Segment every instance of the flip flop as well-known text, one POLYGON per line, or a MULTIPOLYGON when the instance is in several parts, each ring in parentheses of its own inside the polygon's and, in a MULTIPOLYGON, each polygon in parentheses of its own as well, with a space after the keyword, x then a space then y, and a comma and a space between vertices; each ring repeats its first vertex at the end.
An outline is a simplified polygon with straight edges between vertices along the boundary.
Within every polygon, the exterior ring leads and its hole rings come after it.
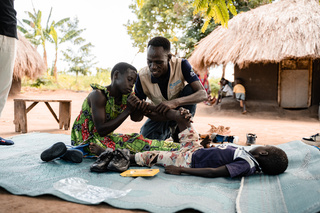
POLYGON ((5 139, 1 137, 0 138, 0 145, 12 145, 15 143, 11 140, 5 139))

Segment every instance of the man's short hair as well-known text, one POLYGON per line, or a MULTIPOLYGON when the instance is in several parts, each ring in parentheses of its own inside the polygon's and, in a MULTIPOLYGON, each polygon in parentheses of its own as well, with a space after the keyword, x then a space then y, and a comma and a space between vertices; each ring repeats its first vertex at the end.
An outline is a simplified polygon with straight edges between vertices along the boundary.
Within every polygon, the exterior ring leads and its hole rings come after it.
POLYGON ((288 158, 285 152, 281 149, 277 147, 273 146, 271 146, 269 150, 268 148, 268 156, 264 158, 261 158, 261 160, 259 162, 262 172, 269 175, 277 175, 282 173, 287 169, 288 165, 288 158))
POLYGON ((133 66, 132 65, 125 62, 119 62, 121 63, 117 63, 112 69, 111 74, 111 79, 112 79, 115 72, 117 70, 122 74, 126 72, 127 72, 128 68, 129 69, 133 70, 137 72, 137 69, 133 66))
POLYGON ((157 37, 155 37, 151 39, 148 43, 148 48, 151 44, 151 46, 159 47, 163 47, 164 50, 168 52, 170 52, 171 47, 171 43, 170 42, 167 38, 159 36, 157 37))

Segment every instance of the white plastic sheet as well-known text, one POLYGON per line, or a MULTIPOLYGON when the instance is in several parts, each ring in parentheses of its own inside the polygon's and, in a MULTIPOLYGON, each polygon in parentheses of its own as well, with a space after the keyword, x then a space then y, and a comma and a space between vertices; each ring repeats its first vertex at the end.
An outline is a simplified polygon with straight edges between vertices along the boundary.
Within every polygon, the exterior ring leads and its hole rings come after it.
POLYGON ((87 184, 88 181, 81 178, 76 177, 73 177, 69 178, 63 179, 53 184, 54 189, 55 189, 63 193, 75 198, 89 203, 94 204, 100 203, 108 199, 117 198, 125 196, 132 190, 130 189, 124 191, 118 190, 116 190, 104 187, 100 187, 87 184))

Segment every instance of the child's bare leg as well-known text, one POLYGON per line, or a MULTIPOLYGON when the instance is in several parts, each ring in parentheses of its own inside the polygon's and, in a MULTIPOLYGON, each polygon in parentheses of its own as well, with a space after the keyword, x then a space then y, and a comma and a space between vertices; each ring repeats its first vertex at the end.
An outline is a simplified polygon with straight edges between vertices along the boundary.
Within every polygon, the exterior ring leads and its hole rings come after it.
POLYGON ((240 107, 243 107, 243 100, 240 100, 240 107))
POLYGON ((166 114, 165 116, 169 119, 177 121, 178 127, 180 131, 181 132, 189 127, 191 127, 191 114, 188 110, 181 107, 179 110, 170 109, 166 114))
MULTIPOLYGON (((173 120, 177 122, 179 130, 182 132, 182 131, 191 126, 191 118, 192 116, 190 112, 186 109, 182 107, 180 107, 179 110, 171 109, 167 111, 165 115, 166 119, 171 120, 173 120)), ((156 107, 153 105, 148 105, 148 110, 152 111, 156 111, 155 110, 156 107)))
POLYGON ((243 101, 243 112, 241 113, 245 114, 247 112, 246 109, 245 101, 243 101))
POLYGON ((94 143, 90 143, 89 146, 90 151, 91 153, 96 155, 99 156, 103 151, 104 153, 105 149, 94 143))

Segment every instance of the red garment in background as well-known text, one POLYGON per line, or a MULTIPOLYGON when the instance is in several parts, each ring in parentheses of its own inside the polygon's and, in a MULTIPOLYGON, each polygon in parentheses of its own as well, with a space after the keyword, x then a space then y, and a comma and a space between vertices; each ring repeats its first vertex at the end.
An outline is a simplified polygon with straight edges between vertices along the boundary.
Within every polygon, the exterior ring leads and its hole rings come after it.
POLYGON ((199 77, 200 82, 201 82, 205 89, 208 95, 211 94, 210 84, 209 83, 207 74, 205 74, 203 79, 199 77))

